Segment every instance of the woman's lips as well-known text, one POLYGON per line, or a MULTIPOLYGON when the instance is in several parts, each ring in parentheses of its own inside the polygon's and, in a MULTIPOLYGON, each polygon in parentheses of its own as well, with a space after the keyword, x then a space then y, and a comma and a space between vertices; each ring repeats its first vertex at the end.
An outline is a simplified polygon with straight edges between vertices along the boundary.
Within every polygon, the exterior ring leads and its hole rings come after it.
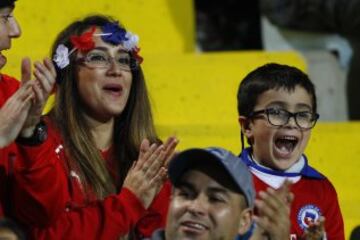
POLYGON ((103 87, 103 91, 104 89, 105 91, 113 96, 121 96, 123 91, 123 89, 121 85, 119 84, 107 84, 103 87))

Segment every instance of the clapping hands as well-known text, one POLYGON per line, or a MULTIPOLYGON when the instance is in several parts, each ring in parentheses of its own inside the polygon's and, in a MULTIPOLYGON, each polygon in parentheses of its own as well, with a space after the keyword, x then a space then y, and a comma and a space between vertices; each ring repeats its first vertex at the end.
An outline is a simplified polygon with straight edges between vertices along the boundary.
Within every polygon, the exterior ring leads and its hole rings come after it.
POLYGON ((31 80, 31 63, 29 58, 23 58, 21 66, 21 83, 20 87, 5 103, 0 110, 0 147, 5 147, 15 140, 19 134, 23 137, 29 137, 32 135, 36 125, 40 120, 41 115, 46 102, 55 84, 56 72, 51 60, 47 58, 42 63, 38 62, 35 63, 34 77, 35 77, 34 81, 31 80))
POLYGON ((167 177, 167 165, 174 153, 177 145, 179 141, 174 137, 169 137, 165 144, 158 145, 154 143, 151 145, 147 139, 143 140, 140 149, 139 157, 137 161, 135 161, 133 165, 129 171, 127 176, 124 182, 124 186, 133 192, 142 202, 145 208, 148 208, 160 189, 164 182, 167 177))
POLYGON ((289 240, 290 231, 290 209, 294 196, 290 191, 290 186, 291 184, 287 179, 278 190, 270 188, 266 189, 266 191, 259 191, 259 198, 255 200, 255 205, 258 211, 258 215, 253 217, 257 225, 257 226, 251 240, 264 239, 289 240))
MULTIPOLYGON (((52 62, 49 58, 45 58, 42 63, 40 62, 35 62, 34 65, 35 69, 33 73, 35 79, 32 85, 33 87, 34 97, 25 122, 22 129, 20 133, 22 137, 30 137, 33 133, 36 126, 40 121, 40 118, 46 102, 54 86, 56 79, 56 71, 54 66, 52 62)), ((26 82, 30 81, 31 75, 31 64, 29 59, 25 58, 22 63, 22 82, 26 82)))

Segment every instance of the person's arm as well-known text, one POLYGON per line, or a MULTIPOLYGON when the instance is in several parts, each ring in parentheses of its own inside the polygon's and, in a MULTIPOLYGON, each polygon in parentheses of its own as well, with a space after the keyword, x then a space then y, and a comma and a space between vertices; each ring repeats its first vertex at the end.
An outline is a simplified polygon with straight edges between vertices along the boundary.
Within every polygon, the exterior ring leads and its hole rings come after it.
POLYGON ((83 207, 78 207, 70 206, 62 211, 56 222, 49 226, 34 228, 31 232, 32 238, 40 240, 45 239, 63 239, 65 236, 69 239, 85 239, 89 240, 108 239, 118 239, 123 236, 127 235, 137 222, 146 212, 146 210, 140 200, 127 188, 123 188, 119 194, 106 197, 104 200, 95 201, 83 207))
POLYGON ((69 198, 68 184, 68 179, 61 161, 56 152, 58 145, 50 131, 49 136, 42 144, 34 146, 29 146, 17 143, 18 152, 13 176, 11 189, 12 195, 12 210, 16 218, 22 222, 29 225, 42 226, 48 226, 56 221, 65 208, 66 203, 69 198))
POLYGON ((53 139, 46 140, 46 126, 39 124, 42 111, 55 82, 56 73, 54 67, 49 59, 45 59, 43 63, 35 62, 34 80, 31 80, 31 63, 29 58, 23 58, 21 67, 22 79, 21 84, 31 84, 32 90, 34 97, 32 101, 22 125, 20 133, 16 140, 18 151, 16 155, 16 159, 13 180, 11 188, 11 192, 13 196, 14 214, 22 221, 28 223, 40 222, 38 223, 50 222, 57 217, 55 213, 61 211, 55 208, 63 209, 64 203, 64 198, 65 187, 62 183, 66 182, 66 177, 63 173, 61 164, 57 157, 53 139))
MULTIPOLYGON (((33 238, 40 239, 60 239, 62 235, 73 239, 116 239, 129 233, 133 230, 140 219, 148 214, 147 208, 151 211, 150 203, 157 204, 153 200, 158 193, 152 190, 157 188, 162 185, 165 173, 162 166, 165 154, 163 146, 149 145, 148 141, 144 140, 142 145, 139 158, 129 172, 124 182, 124 186, 119 194, 109 196, 102 200, 95 201, 83 206, 78 206, 74 203, 66 207, 51 226, 41 226, 33 230, 33 238)), ((165 218, 165 216, 160 217, 165 218)))
MULTIPOLYGON (((89 231, 95 234, 109 234, 106 227, 102 228, 102 221, 111 221, 106 219, 114 219, 114 224, 119 226, 113 234, 119 234, 121 231, 120 226, 126 230, 132 226, 134 221, 139 219, 146 210, 142 203, 131 190, 124 187, 120 194, 110 196, 101 201, 94 201, 88 205, 79 207, 73 204, 70 196, 69 181, 65 168, 62 164, 64 160, 62 156, 64 150, 59 148, 59 142, 55 134, 50 127, 48 139, 40 145, 36 146, 29 146, 18 144, 18 151, 13 179, 12 188, 13 212, 17 219, 33 228, 39 229, 51 239, 66 233, 79 234, 76 230, 80 225, 89 231), (57 226, 61 225, 68 226, 63 228, 57 226), (127 219, 126 215, 134 217, 127 219), (52 230, 55 227, 56 231, 52 230)), ((129 176, 130 181, 136 176, 139 184, 145 173, 141 167, 133 176, 129 176)), ((151 185, 142 184, 142 190, 146 192, 146 187, 151 185)), ((111 226, 112 222, 107 225, 111 226)))
MULTIPOLYGON (((166 153, 163 146, 158 146, 154 144, 150 146, 148 140, 143 140, 139 157, 130 170, 124 182, 124 186, 119 194, 108 196, 103 200, 93 201, 87 204, 80 202, 73 202, 70 195, 69 182, 64 174, 65 170, 57 166, 65 159, 58 159, 53 146, 39 149, 41 162, 35 160, 32 164, 39 167, 31 168, 27 165, 21 168, 15 179, 16 181, 14 197, 16 206, 22 206, 15 210, 17 216, 33 228, 34 239, 56 239, 66 236, 73 239, 114 239, 127 233, 134 228, 138 220, 146 214, 146 210, 157 194, 154 190, 162 186, 166 172, 162 166, 165 160, 166 153)), ((32 156, 27 157, 26 152, 30 149, 24 149, 21 155, 30 160, 32 156)))
POLYGON ((146 211, 144 215, 137 223, 135 229, 135 233, 138 239, 146 238, 150 237, 155 230, 164 228, 166 224, 166 219, 169 205, 170 201, 171 191, 171 185, 170 181, 166 181, 161 190, 154 200, 151 205, 146 211))

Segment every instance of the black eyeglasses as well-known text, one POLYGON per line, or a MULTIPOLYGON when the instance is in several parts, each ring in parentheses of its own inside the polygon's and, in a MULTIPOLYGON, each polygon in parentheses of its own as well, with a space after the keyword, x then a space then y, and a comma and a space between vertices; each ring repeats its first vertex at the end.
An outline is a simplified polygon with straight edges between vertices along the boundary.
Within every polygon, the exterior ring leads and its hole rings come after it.
POLYGON ((109 68, 113 62, 119 67, 124 70, 129 71, 136 69, 139 67, 139 62, 128 53, 122 53, 117 56, 113 57, 108 54, 107 52, 98 50, 95 50, 88 52, 85 57, 77 59, 78 62, 86 65, 92 68, 109 68))
POLYGON ((297 126, 302 129, 305 130, 310 129, 314 127, 319 117, 319 114, 310 112, 311 111, 305 111, 292 113, 284 109, 276 108, 270 108, 266 109, 257 111, 251 113, 249 117, 253 118, 264 113, 267 118, 268 121, 271 125, 280 127, 285 125, 288 124, 290 118, 293 117, 297 126))
POLYGON ((8 23, 10 20, 11 19, 14 17, 13 13, 8 13, 10 14, 1 14, 0 17, 3 21, 4 23, 8 23))

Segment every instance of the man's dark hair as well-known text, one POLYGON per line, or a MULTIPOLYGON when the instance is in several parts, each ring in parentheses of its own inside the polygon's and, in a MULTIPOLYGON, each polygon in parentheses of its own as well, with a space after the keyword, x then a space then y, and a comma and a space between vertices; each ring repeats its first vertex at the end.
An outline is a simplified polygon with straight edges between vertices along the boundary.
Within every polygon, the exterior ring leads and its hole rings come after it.
POLYGON ((0 0, 0 8, 10 7, 14 7, 15 5, 15 1, 17 0, 0 0))
POLYGON ((5 218, 0 218, 0 230, 3 229, 10 231, 16 235, 18 240, 25 240, 26 238, 24 233, 22 229, 13 221, 9 219, 5 218))

